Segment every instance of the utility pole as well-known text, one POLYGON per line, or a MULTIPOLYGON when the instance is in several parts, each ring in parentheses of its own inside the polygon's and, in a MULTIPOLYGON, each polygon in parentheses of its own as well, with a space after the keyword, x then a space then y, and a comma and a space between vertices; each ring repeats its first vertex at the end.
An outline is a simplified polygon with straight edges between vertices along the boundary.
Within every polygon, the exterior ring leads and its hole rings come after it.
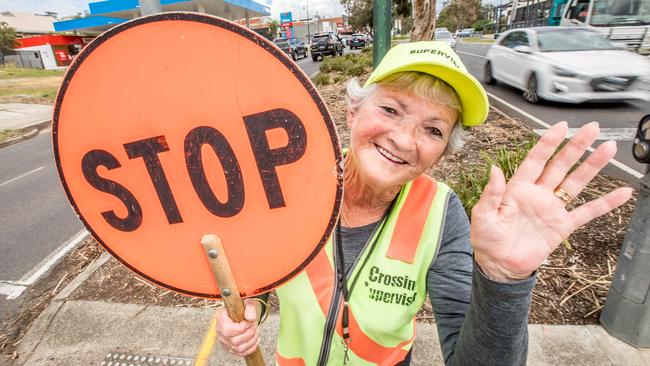
POLYGON ((373 67, 376 67, 390 48, 391 44, 391 38, 390 34, 391 26, 391 0, 373 0, 373 67))
POLYGON ((310 26, 309 7, 309 1, 306 2, 306 6, 307 20, 307 43, 310 43, 311 38, 310 35, 310 26))
MULTIPOLYGON (((641 179, 640 190, 637 198, 636 207, 618 259, 616 269, 600 319, 601 324, 613 336, 636 347, 650 347, 650 265, 650 210, 650 165, 646 165, 646 175, 641 179)), ((646 115, 640 122, 633 144, 633 156, 639 163, 650 164, 650 115, 646 115)))
POLYGON ((161 13, 162 11, 160 0, 139 0, 140 10, 140 15, 143 16, 161 13))

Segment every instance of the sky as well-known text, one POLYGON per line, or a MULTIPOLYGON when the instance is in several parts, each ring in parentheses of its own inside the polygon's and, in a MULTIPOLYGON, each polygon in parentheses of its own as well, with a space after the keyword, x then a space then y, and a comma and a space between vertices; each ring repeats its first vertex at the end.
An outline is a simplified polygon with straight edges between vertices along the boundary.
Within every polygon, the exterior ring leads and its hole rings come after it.
MULTIPOLYGON (((34 13, 43 13, 46 11, 52 11, 58 13, 60 17, 82 13, 88 10, 88 2, 97 0, 0 0, 0 11, 12 10, 19 11, 24 11, 34 13)), ((308 5, 309 11, 309 15, 312 17, 317 14, 322 17, 334 16, 344 14, 344 9, 338 0, 270 0, 271 16, 279 20, 279 12, 292 11, 294 19, 307 18, 306 6, 308 5)), ((505 2, 505 0, 483 0, 484 4, 489 2, 496 3, 505 2)), ((437 0, 437 6, 439 12, 442 7, 444 0, 437 0)), ((261 3, 265 2, 261 0, 255 0, 261 3)))

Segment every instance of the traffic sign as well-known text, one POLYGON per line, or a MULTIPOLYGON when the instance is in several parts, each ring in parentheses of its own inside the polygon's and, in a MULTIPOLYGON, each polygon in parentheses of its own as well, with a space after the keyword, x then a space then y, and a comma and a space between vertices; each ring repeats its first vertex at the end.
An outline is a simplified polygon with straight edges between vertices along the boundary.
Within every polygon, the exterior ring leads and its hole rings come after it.
POLYGON ((278 47, 251 31, 223 19, 195 13, 163 13, 126 22, 100 35, 80 53, 66 74, 55 105, 53 129, 54 152, 59 174, 72 206, 91 233, 117 259, 149 281, 184 294, 212 298, 221 297, 199 240, 207 233, 218 235, 223 243, 242 297, 266 292, 298 274, 324 245, 338 217, 342 192, 341 154, 335 128, 327 109, 307 76, 278 47))

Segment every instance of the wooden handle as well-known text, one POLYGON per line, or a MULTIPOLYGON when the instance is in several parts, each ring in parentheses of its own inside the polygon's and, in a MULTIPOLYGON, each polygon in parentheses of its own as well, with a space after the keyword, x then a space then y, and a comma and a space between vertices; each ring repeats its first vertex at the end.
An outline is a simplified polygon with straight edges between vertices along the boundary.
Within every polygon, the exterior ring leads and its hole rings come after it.
MULTIPOLYGON (((244 306, 232 274, 232 272, 220 239, 215 234, 206 234, 201 238, 201 243, 205 251, 218 286, 229 317, 236 322, 240 322, 244 320, 244 306)), ((258 347, 253 354, 245 357, 247 366, 265 366, 263 357, 258 347)))

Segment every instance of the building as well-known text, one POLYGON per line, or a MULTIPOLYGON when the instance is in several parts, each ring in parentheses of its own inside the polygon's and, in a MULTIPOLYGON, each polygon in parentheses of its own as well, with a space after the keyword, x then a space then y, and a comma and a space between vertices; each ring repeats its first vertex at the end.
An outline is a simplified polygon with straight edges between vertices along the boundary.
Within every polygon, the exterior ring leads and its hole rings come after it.
POLYGON ((37 15, 26 12, 10 11, 0 11, 0 23, 4 22, 16 30, 18 37, 25 37, 37 35, 47 34, 55 31, 53 24, 57 20, 53 16, 43 15, 37 15))
MULTIPOLYGON (((55 31, 69 31, 89 33, 97 33, 102 32, 124 22, 141 16, 140 5, 141 0, 107 0, 88 3, 89 15, 82 18, 65 20, 54 23, 55 31)), ((230 20, 244 20, 244 24, 249 25, 250 18, 270 15, 270 8, 266 5, 250 0, 159 0, 163 12, 170 11, 189 11, 203 13, 218 16, 230 20)))
POLYGON ((15 55, 6 56, 7 60, 23 67, 51 69, 62 68, 70 65, 72 61, 81 50, 91 39, 78 36, 56 35, 40 35, 38 36, 27 37, 18 39, 19 46, 15 50, 15 55))

